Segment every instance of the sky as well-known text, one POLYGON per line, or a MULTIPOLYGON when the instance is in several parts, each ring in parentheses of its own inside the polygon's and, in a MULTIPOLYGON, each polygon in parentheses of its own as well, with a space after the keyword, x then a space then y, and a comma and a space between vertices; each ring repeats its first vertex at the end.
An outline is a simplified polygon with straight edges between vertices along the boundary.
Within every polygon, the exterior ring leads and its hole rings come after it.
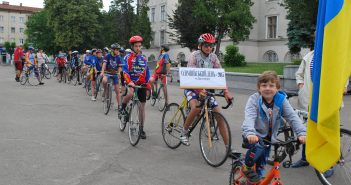
MULTIPOLYGON (((0 3, 2 3, 2 1, 7 1, 11 4, 9 5, 19 5, 21 2, 23 6, 27 6, 34 7, 43 8, 43 4, 44 0, 1 0, 0 3)), ((106 11, 108 11, 108 10, 110 3, 111 0, 103 0, 104 8, 102 8, 106 11)))

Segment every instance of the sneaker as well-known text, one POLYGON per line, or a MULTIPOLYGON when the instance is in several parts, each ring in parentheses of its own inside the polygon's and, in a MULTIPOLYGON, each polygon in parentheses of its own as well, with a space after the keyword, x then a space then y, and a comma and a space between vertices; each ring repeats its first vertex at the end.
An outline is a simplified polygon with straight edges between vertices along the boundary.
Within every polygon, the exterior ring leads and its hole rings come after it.
POLYGON ((81 81, 80 83, 79 81, 78 85, 82 85, 81 81))
POLYGON ((323 174, 324 177, 327 178, 331 177, 332 176, 334 172, 334 168, 333 167, 331 168, 325 172, 323 174))
POLYGON ((91 101, 96 101, 96 99, 93 95, 91 98, 91 101))
POLYGON ((290 167, 294 168, 298 168, 302 167, 309 166, 309 163, 307 161, 303 160, 300 160, 298 161, 291 165, 293 166, 290 167))
POLYGON ((243 171, 242 171, 244 175, 250 183, 256 183, 260 181, 261 179, 257 173, 253 170, 249 168, 245 167, 244 167, 243 171))
POLYGON ((39 85, 44 85, 44 83, 42 82, 40 82, 39 85))
POLYGON ((141 130, 140 133, 140 138, 142 139, 146 139, 146 135, 145 131, 141 130))

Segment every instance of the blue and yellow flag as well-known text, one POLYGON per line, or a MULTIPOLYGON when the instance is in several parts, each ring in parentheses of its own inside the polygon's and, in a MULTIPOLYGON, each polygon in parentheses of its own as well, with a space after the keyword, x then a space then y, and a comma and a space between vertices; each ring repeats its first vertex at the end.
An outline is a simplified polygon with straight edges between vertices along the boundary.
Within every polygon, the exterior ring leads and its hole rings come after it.
POLYGON ((345 84, 351 73, 351 0, 319 0, 319 4, 316 35, 314 58, 312 76, 312 90, 310 108, 310 116, 308 121, 306 150, 307 160, 318 170, 322 172, 326 171, 338 161, 340 157, 340 116, 339 111, 342 101, 342 95, 345 84))

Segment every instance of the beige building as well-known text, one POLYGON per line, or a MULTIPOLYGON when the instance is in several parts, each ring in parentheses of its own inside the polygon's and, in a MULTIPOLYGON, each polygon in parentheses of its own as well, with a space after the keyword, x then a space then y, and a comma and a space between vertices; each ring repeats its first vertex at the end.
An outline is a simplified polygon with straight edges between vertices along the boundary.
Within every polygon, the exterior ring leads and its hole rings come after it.
MULTIPOLYGON (((287 44, 288 40, 287 35, 288 20, 286 18, 287 10, 279 4, 284 0, 251 0, 255 3, 251 8, 252 15, 256 18, 256 22, 254 24, 249 37, 246 41, 240 42, 238 46, 240 51, 246 58, 247 62, 290 62, 293 57, 299 57, 308 52, 307 48, 302 51, 300 56, 291 56, 288 49, 287 44)), ((150 9, 149 16, 151 24, 153 41, 151 42, 152 48, 143 51, 146 56, 151 60, 159 55, 159 47, 163 44, 168 44, 171 49, 169 53, 172 60, 178 60, 176 61, 186 60, 190 53, 189 48, 183 48, 171 39, 168 33, 173 31, 169 28, 167 16, 172 16, 173 12, 176 8, 177 4, 177 0, 150 0, 148 4, 150 9)), ((225 47, 230 44, 232 44, 230 38, 224 38, 222 42, 220 50, 221 56, 225 51, 225 47)))
POLYGON ((26 28, 25 24, 28 19, 28 17, 32 14, 41 10, 43 9, 39 8, 38 8, 22 6, 22 4, 18 5, 10 5, 9 2, 3 1, 0 5, 0 45, 2 45, 6 42, 14 42, 17 44, 16 45, 24 43, 26 39, 26 35, 24 33, 25 28, 26 28))

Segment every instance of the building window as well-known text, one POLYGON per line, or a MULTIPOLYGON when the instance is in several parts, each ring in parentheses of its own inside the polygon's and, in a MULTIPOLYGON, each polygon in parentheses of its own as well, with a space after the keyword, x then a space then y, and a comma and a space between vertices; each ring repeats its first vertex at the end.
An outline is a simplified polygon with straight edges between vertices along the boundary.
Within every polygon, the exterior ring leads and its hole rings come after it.
POLYGON ((11 16, 11 21, 13 22, 17 21, 16 20, 15 16, 11 16))
POLYGON ((20 28, 20 33, 24 33, 24 28, 20 28))
POLYGON ((151 11, 151 22, 155 22, 155 8, 152 8, 151 11))
POLYGON ((265 62, 276 62, 278 61, 278 57, 277 53, 271 50, 269 51, 268 51, 264 54, 264 58, 263 56, 265 62))
POLYGON ((163 44, 165 44, 165 31, 163 30, 161 31, 160 32, 160 42, 161 46, 163 44))
POLYGON ((20 23, 24 23, 24 17, 19 17, 19 19, 20 23))
POLYGON ((2 37, 0 37, 0 43, 4 43, 4 38, 2 37))
POLYGON ((15 27, 11 27, 11 33, 15 33, 15 27))
POLYGON ((3 17, 4 16, 0 15, 0 21, 3 21, 3 17))
POLYGON ((24 39, 19 39, 19 43, 22 44, 24 44, 24 39))
POLYGON ((2 26, 0 26, 0 32, 3 33, 4 31, 4 27, 2 26))
POLYGON ((272 39, 277 38, 277 16, 269 16, 271 17, 267 17, 267 37, 268 39, 272 39))
POLYGON ((165 9, 165 5, 162 5, 161 8, 161 21, 165 21, 166 20, 165 9))
POLYGON ((150 42, 151 46, 154 46, 155 44, 155 32, 151 32, 151 38, 152 36, 151 40, 151 44, 150 42))

